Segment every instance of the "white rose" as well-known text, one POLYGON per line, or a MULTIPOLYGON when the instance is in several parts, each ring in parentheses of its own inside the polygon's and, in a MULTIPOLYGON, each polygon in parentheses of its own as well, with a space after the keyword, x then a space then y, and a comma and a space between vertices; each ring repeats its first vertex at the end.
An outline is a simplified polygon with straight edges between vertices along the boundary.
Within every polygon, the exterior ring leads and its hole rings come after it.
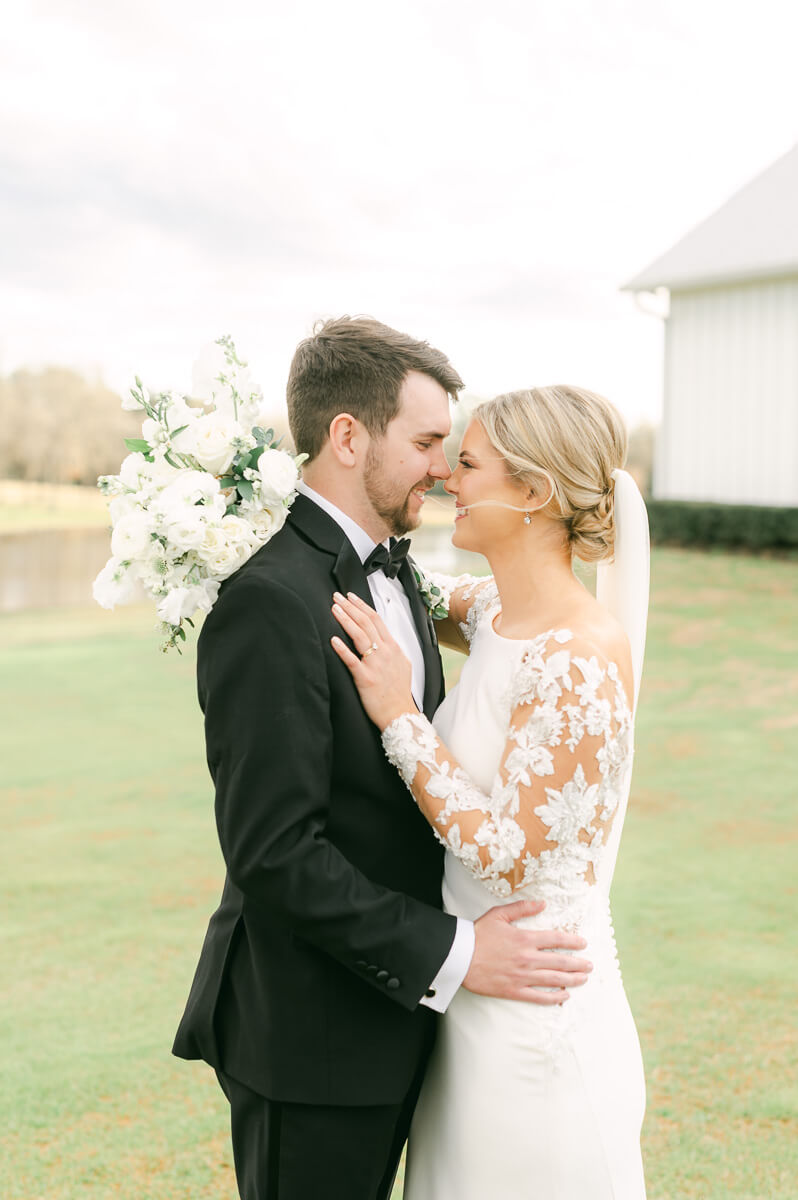
POLYGON ((123 604, 129 602, 135 590, 136 576, 135 568, 125 568, 121 560, 112 557, 94 580, 92 591, 95 601, 106 609, 113 609, 116 604, 123 604))
POLYGON ((215 476, 224 474, 230 467, 237 451, 237 446, 233 444, 245 438, 245 431, 237 421, 217 412, 198 417, 179 439, 180 448, 193 455, 204 469, 215 476))
POLYGON ((281 502, 274 505, 247 512, 247 518, 251 524, 258 542, 262 544, 276 534, 283 527, 289 511, 281 502))
POLYGON ((154 524, 149 514, 141 510, 124 515, 114 527, 111 538, 111 549, 114 556, 121 560, 134 560, 144 555, 151 545, 154 524))
POLYGON ((261 495, 265 501, 279 501, 287 499, 295 489, 299 478, 299 472, 293 458, 287 453, 281 450, 267 449, 260 456, 257 467, 261 482, 261 495))
POLYGON ((234 516, 226 517, 218 525, 208 527, 202 544, 195 552, 215 578, 224 579, 235 572, 251 555, 254 546, 247 523, 234 516))

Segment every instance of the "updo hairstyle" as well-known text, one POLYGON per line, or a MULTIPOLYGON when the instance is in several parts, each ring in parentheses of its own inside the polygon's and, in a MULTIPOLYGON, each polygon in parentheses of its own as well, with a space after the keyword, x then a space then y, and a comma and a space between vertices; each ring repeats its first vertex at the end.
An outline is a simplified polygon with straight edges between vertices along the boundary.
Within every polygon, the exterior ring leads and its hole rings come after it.
POLYGON ((479 405, 472 414, 480 423, 492 445, 505 460, 509 473, 526 486, 550 498, 544 508, 563 523, 573 556, 585 562, 596 562, 612 557, 615 539, 613 470, 623 466, 627 451, 627 432, 621 416, 607 399, 584 389, 564 384, 506 393, 479 405))

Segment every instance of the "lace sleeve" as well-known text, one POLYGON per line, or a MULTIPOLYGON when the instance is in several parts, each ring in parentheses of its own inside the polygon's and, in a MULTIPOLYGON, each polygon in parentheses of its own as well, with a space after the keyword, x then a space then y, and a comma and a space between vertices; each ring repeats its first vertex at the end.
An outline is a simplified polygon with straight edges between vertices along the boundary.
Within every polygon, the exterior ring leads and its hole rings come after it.
POLYGON ((421 592, 428 591, 460 629, 466 640, 470 645, 479 622, 486 609, 499 596, 492 576, 481 577, 465 574, 456 577, 434 572, 420 572, 416 566, 421 592))
POLYGON ((549 878, 554 871, 561 886, 577 891, 595 882, 595 867, 614 815, 631 762, 631 715, 615 663, 601 664, 591 648, 577 643, 570 632, 563 631, 532 641, 511 684, 509 728, 498 774, 489 794, 480 790, 444 745, 431 724, 421 714, 402 714, 383 731, 383 744, 388 757, 398 769, 437 836, 462 863, 496 895, 506 896, 519 887, 534 886, 543 872, 549 878))

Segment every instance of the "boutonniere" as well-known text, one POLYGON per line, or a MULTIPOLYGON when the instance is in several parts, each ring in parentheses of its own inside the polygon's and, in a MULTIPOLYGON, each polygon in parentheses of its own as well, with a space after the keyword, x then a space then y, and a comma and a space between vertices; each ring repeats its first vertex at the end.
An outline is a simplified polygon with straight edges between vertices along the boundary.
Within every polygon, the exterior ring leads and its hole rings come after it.
POLYGON ((430 615, 433 620, 442 620, 449 616, 448 598, 434 580, 424 575, 415 562, 411 562, 412 568, 420 595, 430 615))

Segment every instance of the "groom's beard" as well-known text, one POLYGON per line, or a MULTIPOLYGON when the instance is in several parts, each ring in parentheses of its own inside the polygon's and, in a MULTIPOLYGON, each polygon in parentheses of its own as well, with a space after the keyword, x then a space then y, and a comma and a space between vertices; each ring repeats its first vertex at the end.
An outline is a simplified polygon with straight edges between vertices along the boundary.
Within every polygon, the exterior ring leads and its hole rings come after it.
POLYGON ((383 456, 372 443, 368 449, 364 473, 364 485, 367 496, 375 512, 385 523, 393 535, 401 536, 418 527, 421 517, 411 514, 409 509, 411 492, 417 489, 429 490, 434 484, 434 480, 427 478, 414 484, 410 491, 399 493, 388 472, 384 469, 383 456))

